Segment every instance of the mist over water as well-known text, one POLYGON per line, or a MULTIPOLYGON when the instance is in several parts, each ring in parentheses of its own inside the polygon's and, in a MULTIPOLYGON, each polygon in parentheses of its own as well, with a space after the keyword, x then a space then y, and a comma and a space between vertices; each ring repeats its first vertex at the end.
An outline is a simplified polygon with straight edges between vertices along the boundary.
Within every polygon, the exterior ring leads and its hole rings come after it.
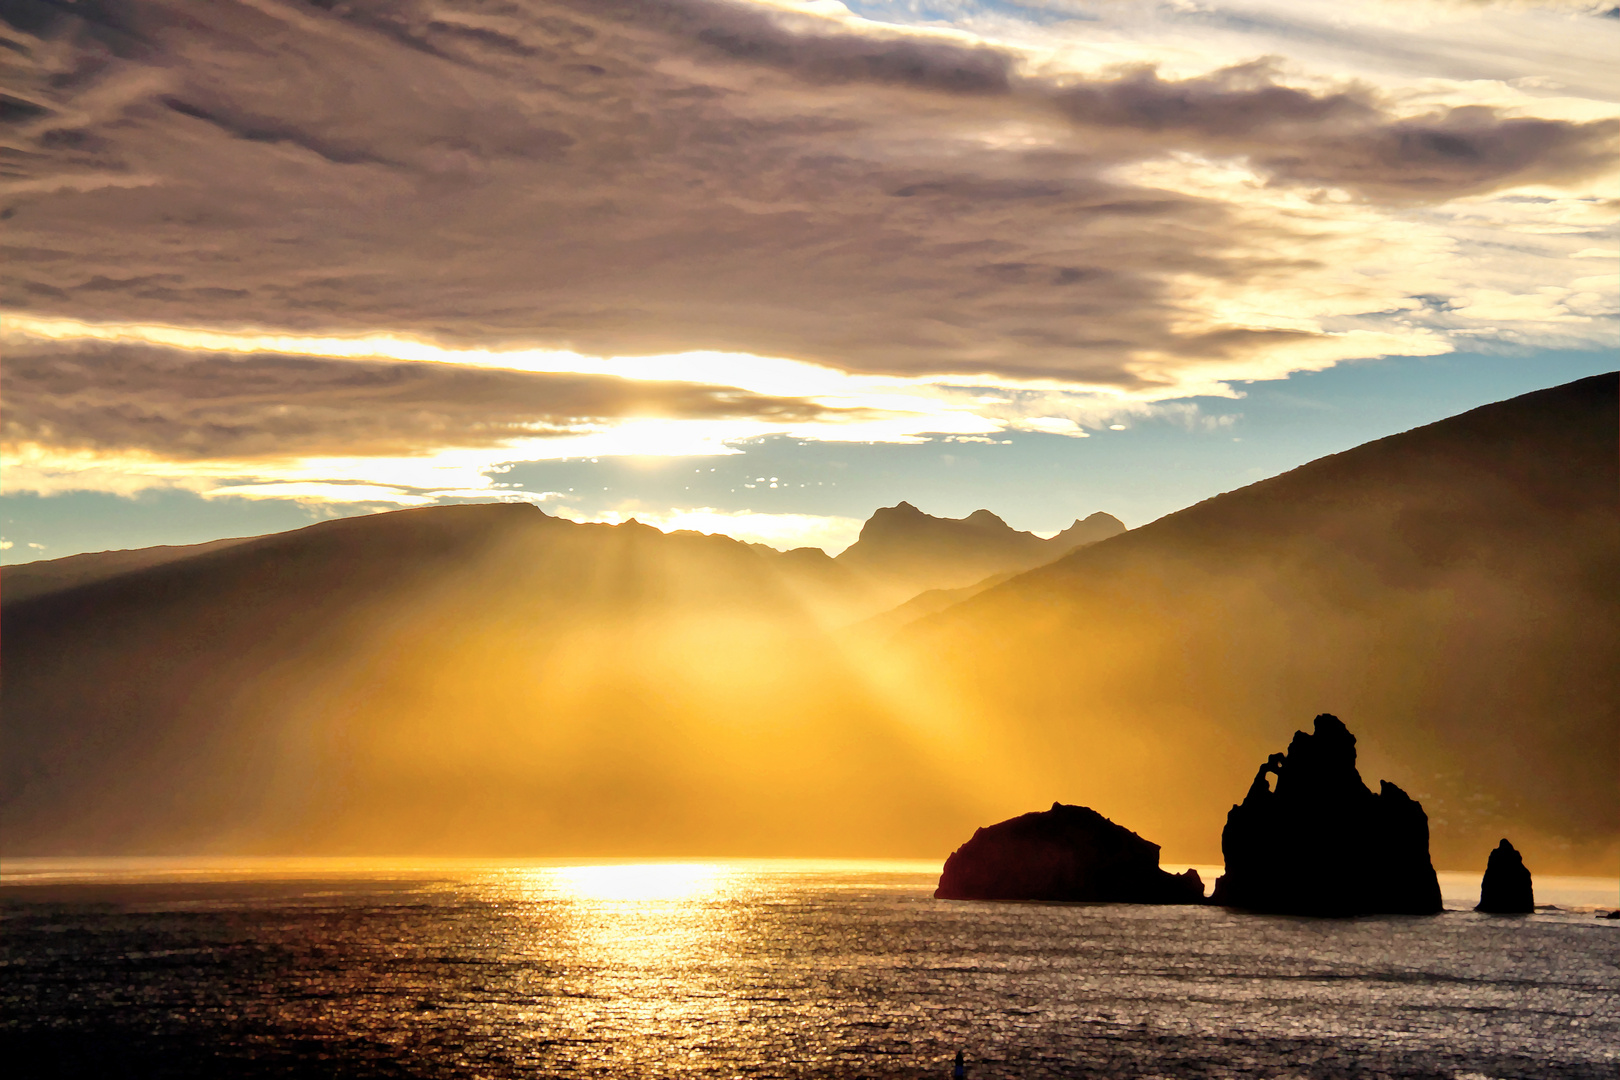
MULTIPOLYGON (((68 1075, 257 1076, 945 1076, 959 1048, 973 1077, 1230 1076, 1613 1077, 1620 1060, 1620 927, 1572 906, 1515 919, 1459 911, 1467 875, 1445 875, 1445 915, 1334 920, 1241 915, 1220 908, 964 903, 932 900, 938 867, 922 863, 735 862, 510 866, 168 861, 39 862, 8 862, 1 900, 4 983, 0 1041, 10 1061, 50 1054, 68 1075)), ((1538 891, 1541 903, 1602 902, 1615 883, 1585 878, 1538 891)))

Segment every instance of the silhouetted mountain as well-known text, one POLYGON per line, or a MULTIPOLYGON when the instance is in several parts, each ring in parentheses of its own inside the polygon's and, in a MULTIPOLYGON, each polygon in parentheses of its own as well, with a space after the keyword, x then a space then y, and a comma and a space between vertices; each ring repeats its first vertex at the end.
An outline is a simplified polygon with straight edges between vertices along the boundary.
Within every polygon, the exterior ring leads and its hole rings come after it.
POLYGON ((911 680, 954 702, 984 746, 1002 732, 1004 769, 1023 761, 1028 787, 1085 792, 1087 802, 1132 820, 1179 852, 1206 851, 1237 777, 1246 779, 1281 719, 1327 708, 1356 718, 1363 761, 1409 788, 1431 814, 1439 865, 1472 866, 1480 849, 1510 831, 1567 872, 1611 866, 1620 853, 1620 787, 1613 778, 1620 751, 1620 421, 1615 373, 1523 396, 1361 446, 1210 500, 1077 552, 914 624, 897 639, 912 653, 911 680))
MULTIPOLYGON (((690 850, 706 836, 723 849, 790 850, 824 825, 803 813, 809 802, 867 782, 873 761, 909 761, 912 752, 863 722, 867 693, 821 628, 871 610, 870 598, 824 553, 780 552, 723 537, 561 521, 522 503, 427 508, 334 520, 4 605, 4 754, 0 756, 0 841, 8 852, 351 850, 365 851, 690 850), (769 799, 792 817, 760 826, 771 841, 740 839, 732 809, 769 799)), ((897 783, 890 815, 897 819, 929 794, 897 783)))
POLYGON ((1214 903, 1260 911, 1318 915, 1431 914, 1442 910, 1438 880, 1430 860, 1428 820, 1420 804, 1386 780, 1376 795, 1364 784, 1356 766, 1356 739, 1335 715, 1317 715, 1312 734, 1297 730, 1285 754, 1273 754, 1259 769, 1244 799, 1230 810, 1221 839, 1225 868, 1214 889, 1214 903))
POLYGON ((1507 839, 1503 838, 1490 854, 1481 887, 1481 896, 1476 911, 1498 914, 1530 914, 1535 908, 1532 877, 1520 854, 1507 839))
MULTIPOLYGON (((776 557, 799 588, 801 599, 836 625, 867 616, 888 617, 896 628, 925 614, 931 614, 1006 579, 1019 570, 1055 559, 1079 546, 1125 531, 1125 526, 1110 514, 1096 512, 1049 540, 1013 530, 984 509, 961 521, 928 517, 903 502, 896 507, 877 510, 862 533, 883 537, 866 551, 879 550, 878 561, 889 558, 904 562, 903 540, 896 541, 892 520, 898 510, 946 528, 972 522, 953 545, 948 539, 927 568, 892 575, 879 571, 878 580, 850 570, 852 565, 861 570, 864 556, 838 561, 818 548, 807 547, 781 552, 756 544, 762 558, 776 557), (908 581, 956 580, 966 574, 974 580, 963 588, 929 590, 942 594, 925 600, 920 595, 929 585, 911 586, 908 581), (972 569, 983 564, 1000 568, 981 580, 972 569), (885 610, 899 602, 906 597, 904 615, 885 610)), ((97 582, 139 570, 180 561, 265 537, 223 539, 204 543, 97 552, 9 565, 0 570, 0 598, 8 603, 97 582)))
POLYGON ((961 519, 938 518, 924 513, 906 501, 876 511, 863 527, 858 540, 836 558, 840 564, 900 596, 913 596, 923 591, 969 587, 993 575, 1024 570, 1053 561, 1076 548, 1125 531, 1123 524, 1109 514, 1096 513, 1049 539, 1015 530, 990 511, 981 509, 961 519))
POLYGON ((1090 809, 1054 802, 1050 810, 1030 813, 977 830, 970 839, 947 858, 935 896, 944 899, 1171 904, 1203 903, 1203 885, 1194 869, 1175 876, 1159 868, 1159 847, 1090 809))
POLYGON ((232 538, 191 545, 165 546, 79 554, 60 558, 11 565, 0 568, 0 597, 5 602, 13 602, 48 593, 108 579, 129 572, 189 558, 242 543, 251 538, 232 538))
POLYGON ((1059 555, 1067 553, 1081 546, 1103 540, 1127 531, 1123 523, 1112 515, 1104 512, 1096 512, 1083 519, 1078 519, 1068 528, 1046 541, 1048 548, 1059 555))
POLYGON ((193 547, 106 553, 9 569, 5 594, 4 754, 0 756, 0 841, 8 852, 199 850, 589 851, 691 852, 709 836, 720 850, 792 851, 830 834, 855 835, 886 813, 884 836, 916 834, 909 815, 939 800, 904 729, 879 721, 887 709, 867 657, 826 633, 892 604, 892 594, 814 548, 783 552, 718 536, 567 522, 520 503, 416 509, 326 522, 293 532, 193 547), (910 760, 914 778, 873 787, 873 776, 910 760), (751 826, 738 823, 756 801, 776 808, 751 826), (830 794, 844 811, 818 806, 830 794))
POLYGON ((443 507, 327 522, 4 604, 5 677, 0 752, 0 843, 7 853, 272 852, 503 854, 923 854, 946 851, 980 821, 1010 818, 1041 792, 1072 791, 1113 818, 1132 821, 1185 862, 1215 861, 1221 818, 1286 718, 1329 710, 1356 718, 1361 763, 1423 800, 1437 864, 1468 867, 1503 834, 1515 836, 1542 872, 1595 872, 1620 855, 1614 761, 1620 757, 1620 411, 1613 374, 1514 399, 1332 456, 1081 549, 916 621, 888 643, 834 628, 873 614, 908 550, 933 573, 963 573, 980 549, 1031 558, 1047 544, 981 514, 934 531, 937 520, 900 507, 874 516, 860 554, 781 553, 719 537, 564 522, 522 505, 443 507))

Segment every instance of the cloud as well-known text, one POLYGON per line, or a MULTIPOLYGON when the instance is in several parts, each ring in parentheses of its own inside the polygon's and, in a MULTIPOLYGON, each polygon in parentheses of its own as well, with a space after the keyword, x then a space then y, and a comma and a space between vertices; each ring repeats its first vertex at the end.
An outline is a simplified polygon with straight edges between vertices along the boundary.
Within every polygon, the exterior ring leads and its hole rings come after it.
POLYGON ((975 433, 1001 426, 951 402, 949 391, 862 379, 790 361, 750 366, 750 382, 802 388, 804 396, 763 393, 711 381, 739 370, 738 357, 644 358, 623 362, 547 353, 443 350, 417 342, 248 337, 153 328, 95 326, 12 318, 5 325, 6 401, 0 424, 6 491, 48 494, 81 489, 129 494, 151 487, 179 487, 213 496, 406 505, 506 493, 498 475, 507 462, 602 456, 731 454, 730 443, 777 433, 844 441, 917 441, 930 432, 975 433))
POLYGON ((444 497, 443 493, 423 494, 406 491, 399 488, 355 483, 304 482, 275 482, 219 485, 202 492, 206 498, 228 498, 288 500, 303 503, 355 506, 370 504, 382 504, 390 506, 420 506, 434 504, 444 497))
MULTIPOLYGON (((137 6, 78 6, 14 24, 8 84, 14 164, 4 180, 4 305, 34 314, 235 330, 398 334, 455 346, 537 346, 595 356, 665 356, 701 350, 799 359, 831 369, 905 376, 982 374, 1145 396, 1208 392, 1223 380, 1273 377, 1358 356, 1443 350, 1466 318, 1458 299, 1515 261, 1495 233, 1463 250, 1445 234, 1447 208, 1519 185, 1581 185, 1604 164, 1609 129, 1593 121, 1521 115, 1425 86, 1423 101, 1239 56, 1190 75, 1140 62, 1091 70, 1040 50, 950 29, 883 26, 836 9, 714 0, 517 0, 499 7, 449 0, 309 5, 260 0, 203 5, 156 0, 137 6), (1406 268, 1420 263, 1452 292, 1439 312, 1406 268)), ((1558 256, 1599 242, 1596 226, 1524 239, 1543 285, 1575 288, 1558 256)), ((1583 190, 1544 196, 1573 206, 1583 190)))
POLYGON ((101 490, 128 494, 147 486, 181 486, 207 495, 405 505, 502 493, 498 474, 510 462, 574 458, 733 454, 737 443, 773 434, 814 441, 913 443, 936 437, 979 439, 1007 429, 1043 430, 1080 437, 1114 417, 1186 408, 1041 381, 1019 381, 991 375, 901 377, 858 375, 784 358, 706 353, 645 357, 593 357, 547 350, 454 349, 398 336, 346 338, 240 334, 172 327, 84 323, 13 315, 0 332, 7 354, 8 403, 0 423, 7 491, 101 490))
POLYGON ((574 434, 633 417, 704 421, 746 418, 790 425, 828 421, 836 410, 801 399, 767 397, 728 387, 628 380, 596 375, 536 373, 439 363, 335 359, 262 353, 216 354, 118 344, 33 345, 14 339, 6 355, 6 408, 0 429, 7 444, 33 443, 62 449, 137 452, 174 461, 425 455, 443 447, 504 449, 519 440, 574 434))
POLYGON ((1076 124, 1108 130, 1127 129, 1138 152, 1156 142, 1217 156, 1242 155, 1273 183, 1297 183, 1341 188, 1373 200, 1439 201, 1523 184, 1580 180, 1612 169, 1616 143, 1613 124, 1503 116, 1497 109, 1477 105, 1443 109, 1412 117, 1394 116, 1369 89, 1356 88, 1319 94, 1278 84, 1275 64, 1254 62, 1221 69, 1201 78, 1167 81, 1149 67, 1136 67, 1111 80, 1095 80, 1060 90, 1053 100, 1076 124))
POLYGON ((1497 109, 1474 106, 1403 118, 1366 85, 1322 92, 1281 84, 1279 66, 1270 59, 1237 64, 1192 79, 1164 79, 1151 64, 1132 65, 1113 77, 1042 76, 1023 72, 1009 51, 954 40, 846 30, 830 20, 802 17, 787 23, 763 10, 710 1, 689 5, 706 18, 696 38, 741 60, 788 69, 812 81, 872 83, 1048 103, 1087 133, 1120 131, 1127 137, 1103 146, 1091 141, 1088 152, 1124 160, 1152 156, 1168 147, 1200 153, 1245 155, 1275 180, 1345 187, 1372 198, 1443 199, 1529 182, 1578 179, 1611 169, 1616 140, 1610 124, 1502 116, 1497 109))

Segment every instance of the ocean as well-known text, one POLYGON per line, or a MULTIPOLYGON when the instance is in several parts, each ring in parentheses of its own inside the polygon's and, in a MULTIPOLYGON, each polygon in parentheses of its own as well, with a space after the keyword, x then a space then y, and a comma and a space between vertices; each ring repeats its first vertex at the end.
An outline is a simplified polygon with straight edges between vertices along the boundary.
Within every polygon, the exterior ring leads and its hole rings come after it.
POLYGON ((1443 875, 1444 915, 1333 920, 1241 914, 1218 908, 948 902, 931 899, 938 863, 750 861, 496 865, 452 862, 128 860, 7 860, 0 870, 0 1057, 10 1077, 948 1077, 959 1049, 969 1078, 1132 1077, 1602 1078, 1620 1077, 1620 922, 1595 919, 1593 909, 1620 901, 1614 879, 1538 880, 1538 902, 1561 905, 1523 918, 1475 915, 1478 875, 1443 875))

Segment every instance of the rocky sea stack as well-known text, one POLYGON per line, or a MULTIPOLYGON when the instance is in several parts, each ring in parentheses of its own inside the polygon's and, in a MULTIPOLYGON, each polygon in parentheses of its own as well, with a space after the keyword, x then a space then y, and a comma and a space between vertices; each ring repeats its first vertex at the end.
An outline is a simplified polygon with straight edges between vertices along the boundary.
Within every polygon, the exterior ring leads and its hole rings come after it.
POLYGON ((1159 868, 1159 846, 1085 807, 1056 803, 1047 811, 1029 813, 978 830, 946 860, 935 898, 947 899, 1184 904, 1203 902, 1203 884, 1195 870, 1175 876, 1159 868))
POLYGON ((1213 899, 1218 904, 1267 912, 1338 916, 1381 913, 1432 914, 1442 910, 1438 881, 1429 856, 1428 819, 1420 804, 1395 785, 1383 780, 1376 795, 1364 784, 1356 767, 1356 739, 1336 716, 1324 714, 1315 717, 1314 733, 1296 732, 1285 754, 1274 754, 1261 766, 1244 800, 1230 810, 1222 838, 1226 873, 1217 881, 1213 899))
POLYGON ((1505 837, 1490 854, 1481 887, 1481 899, 1475 910, 1480 912, 1498 914, 1528 914, 1534 911, 1532 876, 1519 853, 1505 837))

